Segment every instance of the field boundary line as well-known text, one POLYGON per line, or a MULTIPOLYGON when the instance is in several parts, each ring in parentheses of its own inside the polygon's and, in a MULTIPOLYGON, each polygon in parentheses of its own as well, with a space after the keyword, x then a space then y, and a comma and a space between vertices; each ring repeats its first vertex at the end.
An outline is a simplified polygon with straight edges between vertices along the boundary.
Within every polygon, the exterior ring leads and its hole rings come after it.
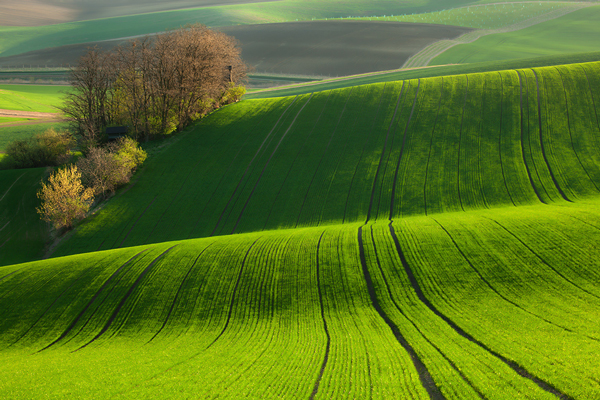
MULTIPOLYGON (((358 228, 358 236, 359 256, 362 268, 364 278, 366 282, 368 293, 373 307, 388 326, 396 339, 409 355, 418 374, 422 385, 432 400, 445 400, 446 398, 441 392, 439 388, 435 383, 429 371, 414 349, 402 334, 399 328, 388 316, 380 305, 370 273, 367 265, 362 235, 362 229, 366 224, 358 228)), ((388 292, 390 289, 388 285, 388 292)))
POLYGON ((572 202, 566 195, 563 191, 558 182, 554 174, 547 158, 544 144, 542 132, 543 132, 542 125, 541 103, 540 96, 540 90, 539 79, 535 69, 531 69, 533 72, 536 79, 537 92, 538 112, 539 136, 540 143, 541 147, 542 155, 554 184, 557 189, 565 201, 572 202))
POLYGON ((178 243, 166 250, 151 262, 138 277, 117 306, 100 332, 91 340, 82 346, 72 352, 73 353, 78 351, 86 347, 90 344, 95 341, 103 335, 110 327, 123 306, 133 292, 137 287, 141 281, 153 268, 157 262, 161 259, 174 248, 178 246, 178 243))
POLYGON ((66 337, 79 321, 88 309, 95 301, 98 297, 111 282, 123 269, 137 258, 142 254, 150 249, 150 247, 143 250, 132 257, 127 261, 112 274, 102 285, 96 292, 92 298, 88 302, 83 309, 72 321, 62 334, 58 338, 42 349, 37 351, 36 353, 39 353, 47 349, 66 337))
POLYGON ((497 352, 493 350, 485 344, 469 334, 448 317, 436 308, 427 298, 421 288, 403 252, 391 221, 388 226, 393 239, 397 252, 400 257, 403 266, 411 284, 420 301, 430 309, 431 311, 445 322, 460 335, 471 342, 477 345, 498 359, 503 362, 519 375, 533 382, 542 389, 564 400, 575 400, 563 393, 553 386, 532 374, 523 367, 514 361, 509 359, 497 352))
POLYGON ((474 30, 459 36, 454 39, 445 39, 437 41, 431 44, 412 56, 402 65, 401 69, 404 69, 428 66, 432 60, 451 48, 458 45, 467 44, 474 42, 482 37, 494 34, 514 32, 520 30, 561 17, 584 8, 597 5, 585 2, 563 7, 563 8, 545 13, 503 28, 488 30, 484 29, 474 30))
POLYGON ((246 176, 248 172, 254 161, 262 149, 266 142, 278 126, 281 121, 286 114, 289 109, 297 100, 298 96, 295 96, 294 99, 282 113, 277 121, 271 130, 266 136, 251 160, 244 171, 235 188, 219 217, 215 226, 209 236, 214 236, 221 222, 226 211, 238 190, 242 182, 246 176))
POLYGON ((247 206, 262 178, 264 173, 273 157, 277 151, 280 145, 294 125, 297 119, 312 98, 314 94, 312 92, 309 97, 292 121, 282 136, 267 160, 260 173, 258 178, 253 187, 241 211, 231 232, 233 235, 239 224, 247 206))

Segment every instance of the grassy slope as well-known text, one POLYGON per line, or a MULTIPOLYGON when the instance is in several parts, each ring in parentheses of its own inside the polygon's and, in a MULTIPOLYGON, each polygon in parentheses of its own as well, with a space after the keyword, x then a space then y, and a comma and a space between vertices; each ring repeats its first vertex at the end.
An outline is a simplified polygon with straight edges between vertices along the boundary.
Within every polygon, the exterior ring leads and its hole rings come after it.
POLYGON ((534 69, 539 81, 539 108, 536 76, 532 70, 509 71, 424 79, 356 87, 301 96, 239 102, 215 113, 163 153, 149 160, 126 196, 117 196, 98 214, 79 228, 74 237, 57 250, 62 255, 149 243, 242 232, 365 221, 368 216, 374 219, 493 207, 568 201, 597 195, 600 169, 596 150, 598 127, 594 105, 598 100, 596 92, 599 63, 534 69), (561 154, 560 162, 553 157, 555 153, 561 154))
POLYGON ((447 398, 515 398, 550 399, 556 397, 533 382, 543 382, 574 399, 596 398, 600 393, 596 382, 600 376, 595 357, 600 349, 598 270, 598 202, 554 206, 544 205, 408 218, 392 222, 379 222, 361 227, 356 224, 248 234, 174 242, 93 253, 0 268, 0 307, 5 310, 0 329, 0 393, 5 397, 133 398, 150 397, 186 398, 218 395, 223 398, 288 398, 295 397, 336 398, 341 393, 356 398, 428 398, 423 379, 447 398))
POLYGON ((600 6, 583 9, 554 20, 543 23, 518 31, 507 33, 486 36, 472 43, 453 47, 434 59, 430 65, 441 65, 451 63, 470 63, 484 61, 502 60, 578 52, 597 51, 600 47, 600 39, 598 33, 598 21, 600 17, 600 6))
POLYGON ((244 99, 255 99, 296 95, 369 84, 430 77, 456 75, 481 72, 498 71, 510 69, 528 68, 600 61, 600 52, 591 52, 587 53, 578 53, 540 57, 518 60, 482 62, 465 65, 452 65, 421 68, 410 70, 398 70, 385 73, 358 75, 341 79, 325 80, 309 84, 298 84, 287 87, 261 91, 251 92, 245 95, 244 99))
POLYGON ((600 63, 424 79, 344 89, 298 97, 241 102, 217 112, 147 163, 134 186, 114 199, 61 248, 63 253, 147 244, 0 268, 0 392, 3 397, 135 398, 150 397, 294 398, 471 398, 598 398, 600 373, 594 358, 600 349, 598 266, 600 159, 596 108, 600 63), (258 232, 152 244, 148 243, 231 231, 258 232), (297 224, 314 227, 260 231, 297 224))
POLYGON ((0 85, 0 109, 39 112, 44 112, 55 113, 58 111, 56 107, 62 103, 62 93, 68 88, 60 86, 19 85, 0 85))

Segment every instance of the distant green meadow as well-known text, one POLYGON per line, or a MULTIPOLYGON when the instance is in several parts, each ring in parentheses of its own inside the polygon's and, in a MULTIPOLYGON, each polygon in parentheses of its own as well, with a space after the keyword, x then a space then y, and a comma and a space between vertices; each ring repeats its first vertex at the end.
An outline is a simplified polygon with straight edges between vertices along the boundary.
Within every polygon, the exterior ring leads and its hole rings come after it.
POLYGON ((494 61, 581 52, 598 51, 600 47, 599 23, 600 15, 600 6, 582 9, 553 20, 538 24, 522 30, 485 36, 472 43, 455 46, 433 59, 430 65, 441 65, 455 63, 472 63, 486 61, 494 61))
POLYGON ((0 109, 24 111, 58 113, 57 107, 62 103, 63 93, 70 87, 62 86, 21 85, 4 84, 0 84, 0 109))

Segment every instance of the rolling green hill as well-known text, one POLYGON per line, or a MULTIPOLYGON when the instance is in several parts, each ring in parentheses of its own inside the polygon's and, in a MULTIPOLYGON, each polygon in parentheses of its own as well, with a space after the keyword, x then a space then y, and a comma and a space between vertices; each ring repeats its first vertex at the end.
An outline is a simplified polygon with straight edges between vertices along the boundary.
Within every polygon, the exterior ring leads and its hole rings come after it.
POLYGON ((59 246, 54 258, 0 268, 0 396, 7 398, 234 398, 593 399, 600 396, 599 342, 600 172, 598 97, 600 62, 415 79, 353 87, 296 96, 243 101, 217 111, 148 160, 130 187, 121 191, 59 246))
POLYGON ((469 63, 485 61, 494 61, 579 52, 596 51, 600 48, 600 40, 598 34, 598 21, 600 17, 600 5, 579 10, 556 19, 535 25, 525 29, 513 32, 496 34, 483 37, 472 43, 455 46, 433 59, 430 65, 442 65, 452 63, 469 63))

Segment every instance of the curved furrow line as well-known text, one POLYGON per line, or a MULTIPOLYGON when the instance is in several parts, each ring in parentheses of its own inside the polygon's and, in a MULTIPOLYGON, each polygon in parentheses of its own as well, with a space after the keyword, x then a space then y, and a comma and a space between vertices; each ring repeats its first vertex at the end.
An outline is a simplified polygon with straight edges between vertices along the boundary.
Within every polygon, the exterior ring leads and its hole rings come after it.
POLYGON ((532 70, 536 79, 537 93, 539 128, 539 136, 543 158, 546 164, 546 166, 554 183, 555 186, 563 199, 569 202, 572 202, 565 194, 559 184, 549 163, 546 153, 543 139, 542 118, 541 109, 540 90, 539 79, 536 72, 533 68, 532 70))
POLYGON ((589 87, 592 100, 592 104, 594 108, 598 129, 600 130, 600 121, 598 117, 598 109, 597 109, 595 100, 594 95, 594 91, 592 90, 592 86, 588 75, 586 70, 584 66, 578 64, 579 68, 581 68, 583 71, 586 77, 586 79, 588 83, 588 87, 589 87))
POLYGON ((117 248, 121 248, 129 235, 135 227, 139 221, 154 202, 158 196, 156 195, 148 205, 138 217, 125 236, 117 248))
POLYGON ((15 184, 25 175, 25 172, 19 176, 11 185, 5 192, 1 198, 0 199, 0 203, 3 200, 10 191, 15 184))
POLYGON ((577 151, 574 144, 573 139, 571 128, 570 120, 569 105, 568 97, 566 91, 562 74, 558 68, 554 67, 557 71, 560 77, 566 104, 565 110, 567 115, 567 125, 572 149, 581 167, 588 177, 588 178, 592 183, 596 189, 596 190, 600 192, 600 190, 596 184, 583 164, 577 151))
MULTIPOLYGON (((378 252, 376 246, 372 225, 371 228, 371 236, 375 255, 378 268, 385 284, 390 299, 398 311, 402 314, 405 319, 411 323, 411 324, 424 340, 434 348, 478 395, 482 399, 487 399, 486 397, 471 381, 454 363, 443 351, 428 338, 426 336, 416 324, 415 322, 406 315, 397 302, 395 297, 392 292, 379 258, 378 252)), ((419 375, 423 374, 422 382, 433 382, 432 378, 424 365, 421 366, 426 369, 423 371, 418 371, 419 375)), ((410 355, 413 360, 418 356, 409 352, 410 355)), ((411 346, 411 350, 414 351, 411 346)))
POLYGON ((298 96, 296 96, 292 102, 288 106, 281 115, 271 130, 266 136, 265 138, 246 167, 234 190, 219 217, 215 226, 213 230, 209 236, 214 236, 225 214, 225 213, 235 196, 254 161, 260 152, 267 141, 278 126, 281 121, 286 114, 289 109, 297 100, 298 96))
POLYGON ((535 376, 514 361, 507 358, 488 347, 488 346, 465 331, 439 310, 430 302, 424 294, 414 274, 407 261, 391 222, 390 221, 389 228, 395 244, 396 250, 400 258, 406 273, 417 296, 422 303, 428 307, 431 311, 445 322, 460 335, 483 349, 503 362, 521 376, 532 381, 542 389, 562 399, 569 400, 574 400, 569 396, 561 392, 550 384, 535 376))
POLYGON ((433 140, 438 119, 441 106, 442 99, 444 94, 444 90, 443 77, 441 79, 442 83, 441 84, 441 93, 440 98, 438 103, 438 107, 432 131, 427 162, 425 172, 425 176, 423 188, 424 204, 425 215, 428 215, 427 210, 427 183, 429 167, 432 149, 433 147, 433 140))
MULTIPOLYGON (((539 168, 536 164, 535 159, 533 155, 534 154, 532 146, 531 133, 528 125, 528 132, 529 152, 531 156, 533 167, 535 174, 540 185, 547 198, 551 200, 553 198, 549 195, 548 190, 542 181, 540 174, 539 168)), ((529 124, 530 119, 530 115, 529 110, 530 112, 529 99, 529 92, 528 79, 526 74, 524 74, 525 84, 527 88, 527 120, 529 124)), ((543 203, 546 204, 548 203, 543 203)))
POLYGON ((245 211, 247 206, 260 182, 273 157, 277 151, 279 147, 287 135, 294 125, 297 119, 300 115, 306 106, 310 101, 315 93, 311 93, 310 97, 300 109, 282 136, 267 160, 260 173, 259 176, 245 202, 233 228, 230 234, 234 234, 245 211))
POLYGON ((370 220, 370 216, 372 211, 372 207, 376 186, 377 181, 381 167, 382 162, 384 157, 388 141, 390 132, 395 121, 399 106, 401 101, 405 86, 406 82, 407 81, 403 81, 401 89, 395 108, 394 112, 387 130, 383 148, 381 154, 378 164, 375 176, 373 182, 367 215, 365 223, 366 223, 370 220))
POLYGON ((519 79, 520 91, 520 131, 521 143, 522 157, 529 179, 531 185, 536 195, 541 203, 546 204, 541 197, 535 184, 533 180, 531 172, 525 156, 524 137, 524 123, 523 98, 523 84, 521 75, 517 69, 517 74, 519 79))
POLYGON ((324 159, 333 138, 338 129, 340 123, 345 113, 349 99, 350 99, 354 87, 351 87, 343 109, 336 123, 335 129, 332 130, 332 133, 317 166, 309 184, 306 190, 304 198, 297 217, 296 222, 294 227, 298 227, 299 221, 310 190, 321 165, 324 159))
POLYGON ((12 272, 7 274, 2 277, 0 277, 0 282, 12 275, 24 268, 19 268, 12 272))
POLYGON ((296 154, 296 156, 292 162, 284 179, 274 199, 264 224, 262 230, 265 230, 273 210, 278 199, 286 182, 290 175, 292 170, 296 163, 300 154, 301 154, 308 142, 314 132, 315 129, 321 119, 329 101, 332 91, 329 91, 328 95, 322 110, 315 122, 312 128, 301 147, 296 154))
MULTIPOLYGON (((345 221, 350 196, 352 189, 360 163, 363 158, 365 151, 370 140, 373 135, 369 135, 366 142, 364 144, 358 161, 356 164, 350 183, 346 199, 342 221, 343 224, 345 221)), ((374 130, 375 124, 379 115, 381 107, 382 102, 385 95, 385 91, 387 87, 387 81, 384 85, 378 105, 377 110, 374 117, 372 126, 371 131, 372 133, 374 130)), ((404 87, 404 82, 402 87, 404 87)))
POLYGON ((180 284, 172 303, 167 315, 162 325, 158 331, 153 335, 151 339, 144 344, 147 344, 151 342, 157 337, 167 324, 174 309, 178 299, 183 287, 187 281, 187 279, 190 274, 195 267, 197 263, 200 258, 208 248, 215 243, 211 243, 202 250, 196 258, 192 265, 187 272, 180 284))
MULTIPOLYGON (((230 322, 233 311, 233 308, 237 292, 241 279, 244 270, 245 264, 251 250, 260 238, 259 236, 252 244, 248 249, 243 259, 237 279, 233 291, 230 303, 226 322, 220 333, 217 336, 203 351, 209 349, 213 344, 217 342, 219 338, 223 335, 227 328, 230 322)), ((178 364, 171 367, 172 368, 178 364)))
POLYGON ((198 217, 191 230, 187 237, 189 240, 192 236, 193 232, 195 232, 202 219, 203 216, 214 197, 220 192, 220 188, 227 176, 227 174, 234 165, 238 157, 247 144, 250 139, 251 135, 246 135, 246 139, 235 155, 231 160, 226 170, 224 170, 218 183, 214 185, 214 189, 201 211, 199 212, 198 217))
POLYGON ((320 271, 319 252, 322 239, 325 232, 324 230, 319 239, 317 246, 316 263, 316 267, 317 285, 320 303, 321 312, 321 316, 323 321, 323 325, 327 339, 325 354, 318 376, 313 387, 313 390, 309 398, 310 400, 314 399, 315 395, 317 394, 322 377, 327 364, 330 350, 331 339, 327 323, 325 316, 325 312, 323 302, 323 298, 321 289, 320 276, 320 271))
POLYGON ((464 209, 460 188, 460 158, 461 150, 462 134, 464 122, 464 118, 465 110, 467 102, 467 98, 469 83, 468 75, 469 74, 465 75, 466 79, 466 85, 464 101, 462 109, 461 122, 459 134, 458 150, 457 173, 457 190, 459 202, 461 207, 462 211, 466 211, 464 209))
MULTIPOLYGON (((582 333, 577 332, 569 328, 556 323, 545 318, 535 313, 530 311, 503 295, 488 282, 479 271, 471 262, 464 252, 463 252, 454 238, 442 224, 433 218, 432 218, 449 237, 461 256, 478 276, 480 280, 484 282, 493 292, 505 301, 511 304, 526 313, 549 324, 568 332, 578 334, 587 337, 587 338, 595 341, 599 341, 599 339, 582 333)), ((495 222, 494 220, 484 217, 485 218, 495 222)))
POLYGON ((143 279, 150 271, 161 258, 178 245, 175 245, 166 250, 151 262, 138 277, 117 306, 100 332, 92 339, 88 342, 72 352, 78 351, 86 347, 90 344, 95 341, 103 335, 110 327, 123 306, 128 299, 131 294, 138 286, 143 279))
POLYGON ((511 194, 507 183, 502 160, 502 126, 504 106, 503 102, 504 100, 504 87, 503 82, 502 75, 499 71, 498 74, 500 77, 500 86, 501 90, 500 91, 501 95, 500 104, 500 124, 498 146, 500 164, 500 168, 502 173, 505 189, 513 205, 516 206, 511 194))
POLYGON ((42 349, 37 351, 36 353, 41 352, 49 348, 65 338, 79 321, 86 312, 91 305, 95 302, 99 295, 103 293, 106 288, 120 273, 126 266, 130 264, 143 253, 149 250, 149 248, 143 250, 132 257, 114 272, 104 283, 96 292, 94 295, 82 310, 60 336, 55 340, 42 349))
POLYGON ((31 326, 23 333, 12 343, 6 348, 8 348, 14 345, 26 336, 39 322, 52 308, 62 297, 68 291, 85 275, 87 271, 82 271, 76 279, 57 296, 52 303, 48 306, 31 326))
POLYGON ((417 89, 415 95, 412 108, 404 130, 403 139, 397 164, 395 170, 392 188, 391 197, 391 201, 389 219, 391 220, 393 216, 394 204, 396 190, 396 186, 400 164, 404 151, 406 142, 406 138, 410 123, 412 119, 417 102, 421 81, 422 80, 418 79, 417 89))
POLYGON ((516 239, 534 255, 545 265, 553 271, 564 280, 573 286, 582 291, 595 298, 600 299, 600 296, 597 295, 585 289, 578 285, 570 279, 556 269, 547 262, 536 252, 522 240, 512 232, 505 227, 497 221, 493 219, 488 217, 483 217, 495 223, 512 236, 516 239))
POLYGON ((392 332, 399 343, 407 352, 410 356, 414 366, 418 373, 421 382, 431 399, 438 400, 445 399, 445 397, 436 385, 427 368, 419 357, 414 349, 404 337, 398 327, 389 317, 385 312, 379 303, 370 273, 368 269, 365 254, 362 236, 362 229, 364 225, 358 228, 358 235, 359 255, 364 276, 372 305, 389 327, 392 332))

